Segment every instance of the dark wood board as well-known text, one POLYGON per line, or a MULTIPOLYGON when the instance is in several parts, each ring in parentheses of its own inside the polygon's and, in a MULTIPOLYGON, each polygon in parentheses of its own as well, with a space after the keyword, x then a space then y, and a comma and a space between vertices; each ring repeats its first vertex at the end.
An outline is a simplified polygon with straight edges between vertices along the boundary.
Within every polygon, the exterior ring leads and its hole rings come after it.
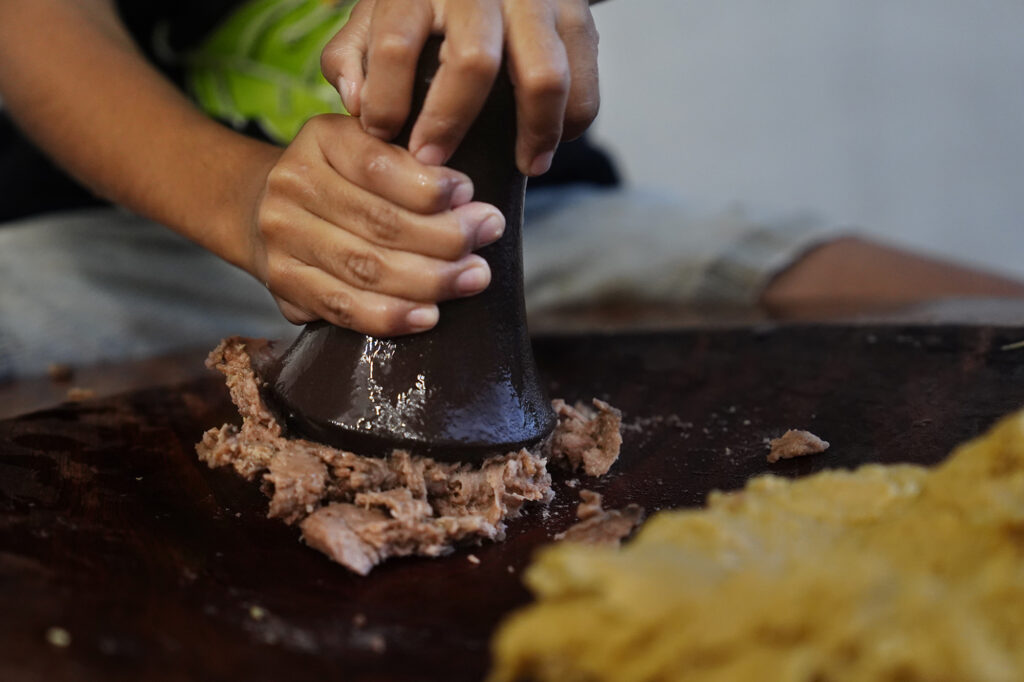
MULTIPOLYGON (((390 562, 361 579, 300 544, 297 530, 265 518, 266 498, 228 471, 211 471, 197 461, 192 446, 205 429, 234 417, 219 378, 209 380, 64 407, 0 422, 0 680, 478 680, 487 669, 489 637, 503 614, 530 599, 519 578, 534 548, 571 523, 577 497, 559 474, 558 498, 547 511, 536 507, 511 524, 508 542, 462 550, 439 560, 406 559, 390 562), (49 644, 44 633, 52 626, 64 627, 73 637, 67 648, 49 644), (265 610, 263 619, 252 618, 252 606, 265 610)), ((766 327, 754 329, 538 338, 537 357, 553 396, 606 399, 624 409, 627 427, 621 460, 612 474, 600 481, 582 480, 582 485, 602 492, 611 507, 636 502, 651 510, 699 505, 709 490, 739 488, 751 476, 769 471, 794 476, 871 461, 937 463, 956 443, 984 430, 997 417, 1024 405, 1024 351, 1001 348, 1024 337, 1024 329, 941 327, 766 327), (827 454, 768 465, 764 440, 789 428, 808 428, 833 443, 827 454)))

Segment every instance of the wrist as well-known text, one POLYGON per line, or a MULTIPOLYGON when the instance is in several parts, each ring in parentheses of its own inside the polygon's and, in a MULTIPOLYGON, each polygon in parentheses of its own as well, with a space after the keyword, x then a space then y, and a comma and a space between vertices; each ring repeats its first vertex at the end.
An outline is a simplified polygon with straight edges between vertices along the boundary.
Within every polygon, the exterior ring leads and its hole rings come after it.
POLYGON ((256 216, 265 190, 267 176, 284 151, 277 146, 238 135, 229 152, 222 157, 220 171, 222 188, 219 201, 213 203, 208 214, 209 223, 199 229, 204 241, 197 240, 206 248, 228 262, 255 276, 259 276, 257 263, 253 261, 256 250, 254 242, 256 216))

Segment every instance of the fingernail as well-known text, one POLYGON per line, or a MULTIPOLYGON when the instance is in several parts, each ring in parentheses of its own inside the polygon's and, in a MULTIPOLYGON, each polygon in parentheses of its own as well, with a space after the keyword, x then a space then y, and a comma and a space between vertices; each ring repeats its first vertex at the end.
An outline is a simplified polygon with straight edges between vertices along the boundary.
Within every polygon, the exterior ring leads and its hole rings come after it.
POLYGON ((373 136, 386 141, 390 140, 391 136, 387 131, 381 128, 375 127, 367 127, 366 132, 373 136))
POLYGON ((420 162, 425 165, 439 165, 443 164, 445 157, 443 150, 438 145, 428 144, 420 148, 413 156, 420 162))
POLYGON ((499 213, 493 213, 483 221, 479 227, 476 234, 476 249, 493 243, 500 239, 504 232, 505 228, 505 221, 503 216, 499 213))
POLYGON ((474 191, 473 185, 471 181, 463 181, 458 184, 453 191, 451 197, 451 204, 453 208, 469 203, 472 199, 474 191))
POLYGON ((344 77, 339 77, 338 82, 338 89, 344 106, 347 112, 351 112, 351 105, 350 107, 353 83, 344 77))
POLYGON ((535 176, 540 175, 546 172, 550 169, 554 154, 553 150, 536 156, 530 167, 530 175, 535 176))
POLYGON ((406 320, 409 326, 417 330, 423 330, 431 328, 436 325, 439 319, 439 309, 434 305, 419 307, 414 309, 408 313, 406 320))
POLYGON ((458 275, 455 281, 455 287, 458 294, 465 295, 473 294, 481 291, 486 288, 490 281, 490 274, 489 270, 485 265, 479 264, 474 264, 458 275))

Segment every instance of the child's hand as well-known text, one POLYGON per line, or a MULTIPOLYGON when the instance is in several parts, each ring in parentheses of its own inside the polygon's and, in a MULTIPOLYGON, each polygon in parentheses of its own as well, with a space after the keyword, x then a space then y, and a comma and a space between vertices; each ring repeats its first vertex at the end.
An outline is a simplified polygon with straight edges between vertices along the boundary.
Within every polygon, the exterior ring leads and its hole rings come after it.
POLYGON ((423 45, 431 33, 444 33, 445 39, 441 52, 441 65, 411 135, 409 147, 418 161, 434 165, 446 162, 481 109, 501 65, 503 52, 507 54, 509 73, 516 90, 518 123, 517 164, 523 173, 534 177, 547 171, 559 140, 580 136, 596 116, 599 105, 597 54, 598 37, 587 0, 360 0, 349 21, 323 51, 322 68, 327 80, 337 87, 349 112, 361 118, 364 129, 387 141, 397 135, 409 113, 416 65, 423 45))
POLYGON ((370 335, 390 336, 422 331, 433 327, 438 319, 437 301, 479 293, 491 280, 486 260, 469 252, 499 239, 506 221, 494 206, 472 201, 473 187, 468 176, 444 167, 422 165, 407 151, 364 132, 357 119, 336 115, 311 118, 268 174, 253 224, 249 271, 267 284, 285 317, 296 324, 320 319, 370 335))

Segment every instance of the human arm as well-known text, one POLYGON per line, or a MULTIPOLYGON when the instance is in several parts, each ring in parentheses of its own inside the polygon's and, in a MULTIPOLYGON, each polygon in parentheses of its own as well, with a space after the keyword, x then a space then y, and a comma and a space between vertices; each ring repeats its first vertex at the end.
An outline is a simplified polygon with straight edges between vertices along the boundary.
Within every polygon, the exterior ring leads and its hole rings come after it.
POLYGON ((420 161, 429 164, 442 164, 453 152, 481 108, 505 56, 509 73, 516 91, 518 127, 517 164, 522 172, 533 177, 547 171, 559 140, 580 136, 596 116, 600 102, 597 62, 598 34, 586 0, 359 0, 348 23, 323 51, 322 67, 326 78, 337 87, 348 110, 361 118, 364 129, 387 141, 397 135, 409 113, 414 69, 424 42, 431 33, 445 34, 442 63, 411 134, 409 148, 420 161))
POLYGON ((951 297, 1024 297, 1024 283, 961 265, 942 261, 861 238, 849 236, 829 241, 809 251, 771 281, 761 296, 761 303, 776 315, 783 316, 838 307, 863 308, 885 306, 900 306, 951 297))
POLYGON ((12 117, 37 145, 94 192, 166 225, 267 283, 286 317, 296 323, 321 318, 379 336, 427 329, 437 318, 436 301, 481 290, 490 276, 485 262, 468 251, 499 236, 503 220, 495 208, 471 200, 470 179, 449 169, 426 168, 404 151, 365 134, 357 122, 340 116, 316 117, 286 150, 245 137, 207 118, 145 60, 126 31, 109 0, 0 0, 0 93, 12 117))

